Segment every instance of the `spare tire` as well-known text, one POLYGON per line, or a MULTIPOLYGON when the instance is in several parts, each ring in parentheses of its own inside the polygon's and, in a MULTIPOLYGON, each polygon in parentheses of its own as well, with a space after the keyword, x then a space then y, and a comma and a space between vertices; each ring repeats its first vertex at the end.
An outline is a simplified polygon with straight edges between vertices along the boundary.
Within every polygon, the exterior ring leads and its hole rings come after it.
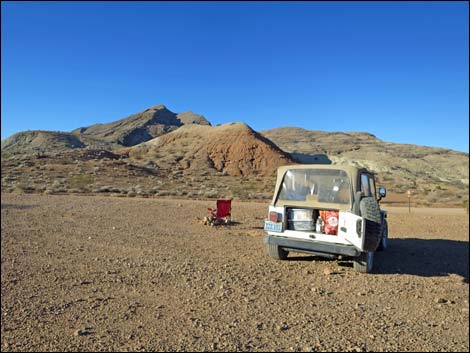
POLYGON ((380 243, 381 239, 381 216, 380 211, 377 200, 372 197, 365 197, 360 200, 360 215, 364 220, 365 228, 364 251, 375 251, 378 247, 380 243))

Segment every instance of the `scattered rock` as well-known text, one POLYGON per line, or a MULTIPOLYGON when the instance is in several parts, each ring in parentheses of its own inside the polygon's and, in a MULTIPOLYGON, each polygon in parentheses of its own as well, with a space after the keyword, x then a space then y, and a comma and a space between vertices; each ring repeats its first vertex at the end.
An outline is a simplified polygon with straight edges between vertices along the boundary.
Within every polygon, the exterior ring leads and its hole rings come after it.
POLYGON ((73 335, 77 337, 80 336, 87 336, 92 334, 92 328, 85 327, 85 328, 78 329, 75 331, 74 331, 73 335))

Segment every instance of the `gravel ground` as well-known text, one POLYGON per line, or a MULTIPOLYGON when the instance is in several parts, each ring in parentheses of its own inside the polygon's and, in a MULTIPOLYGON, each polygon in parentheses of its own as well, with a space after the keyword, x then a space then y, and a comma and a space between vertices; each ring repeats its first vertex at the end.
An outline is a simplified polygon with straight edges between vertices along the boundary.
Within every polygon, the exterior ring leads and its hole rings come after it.
POLYGON ((409 214, 396 209, 389 209, 390 248, 385 252, 376 254, 374 274, 355 273, 349 260, 336 261, 295 254, 281 262, 269 258, 264 249, 262 228, 268 204, 251 202, 233 202, 233 218, 235 224, 229 227, 211 228, 199 222, 214 205, 215 201, 121 198, 89 196, 18 195, 1 194, 1 351, 87 351, 209 350, 216 351, 469 351, 469 268, 468 217, 465 213, 429 211, 409 214))

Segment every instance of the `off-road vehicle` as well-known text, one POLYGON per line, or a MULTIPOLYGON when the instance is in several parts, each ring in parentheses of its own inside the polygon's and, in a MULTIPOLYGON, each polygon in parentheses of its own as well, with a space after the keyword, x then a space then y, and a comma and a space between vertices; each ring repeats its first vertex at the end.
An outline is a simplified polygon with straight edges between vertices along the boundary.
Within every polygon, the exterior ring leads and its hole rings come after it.
POLYGON ((354 269, 360 272, 368 273, 372 270, 374 251, 383 250, 388 246, 388 228, 385 211, 380 211, 379 200, 386 196, 386 189, 381 187, 377 197, 374 173, 367 170, 350 166, 330 165, 289 165, 278 168, 275 191, 264 228, 267 232, 265 239, 268 254, 273 258, 284 261, 290 252, 306 253, 331 258, 345 257, 353 259, 354 269))

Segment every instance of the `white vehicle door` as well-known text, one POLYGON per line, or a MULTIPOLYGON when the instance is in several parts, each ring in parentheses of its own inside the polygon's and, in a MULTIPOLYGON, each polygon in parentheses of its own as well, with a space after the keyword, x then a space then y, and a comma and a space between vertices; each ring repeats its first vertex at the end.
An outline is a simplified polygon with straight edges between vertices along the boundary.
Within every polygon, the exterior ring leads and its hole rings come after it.
POLYGON ((363 218, 354 214, 350 212, 339 211, 339 224, 338 235, 341 236, 348 242, 357 248, 358 250, 363 251, 364 247, 365 231, 365 223, 363 218))

